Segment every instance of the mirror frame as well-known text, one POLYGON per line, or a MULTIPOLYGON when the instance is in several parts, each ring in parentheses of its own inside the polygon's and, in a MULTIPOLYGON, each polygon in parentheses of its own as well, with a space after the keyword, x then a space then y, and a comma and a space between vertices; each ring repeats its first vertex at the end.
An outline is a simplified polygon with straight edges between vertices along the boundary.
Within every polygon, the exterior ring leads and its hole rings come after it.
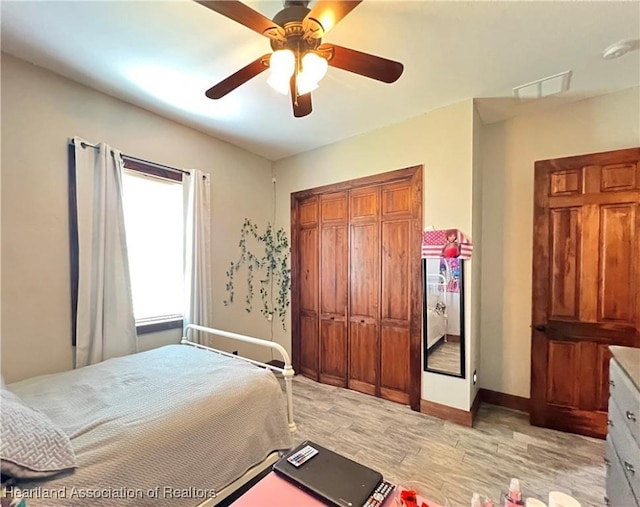
POLYGON ((464 379, 466 378, 465 357, 466 352, 465 347, 466 336, 465 329, 465 292, 464 277, 465 263, 463 259, 458 258, 460 265, 460 360, 460 373, 455 373, 429 368, 428 363, 428 338, 426 335, 428 329, 427 316, 428 312, 426 292, 427 284, 427 258, 421 258, 422 272, 422 302, 423 316, 422 320, 423 354, 423 371, 433 373, 464 379))

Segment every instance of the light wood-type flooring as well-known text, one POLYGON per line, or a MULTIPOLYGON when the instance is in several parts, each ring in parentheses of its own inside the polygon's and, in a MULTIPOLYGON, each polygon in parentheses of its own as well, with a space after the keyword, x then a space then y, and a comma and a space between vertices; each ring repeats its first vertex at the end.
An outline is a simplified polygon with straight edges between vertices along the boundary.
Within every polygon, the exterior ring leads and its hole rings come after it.
POLYGON ((430 353, 427 359, 428 367, 430 370, 434 370, 446 372, 456 375, 460 374, 461 366, 461 358, 460 360, 461 348, 459 342, 444 342, 437 347, 434 351, 430 353))
POLYGON ((396 483, 411 480, 423 482, 432 500, 444 506, 469 506, 473 491, 489 497, 499 505, 512 477, 519 478, 525 497, 535 497, 546 502, 549 491, 558 490, 573 495, 584 507, 604 505, 605 488, 604 441, 530 426, 528 422, 528 415, 486 404, 481 406, 473 428, 468 428, 412 411, 408 407, 352 391, 320 384, 297 375, 294 380, 294 410, 299 430, 295 436, 296 442, 308 439, 380 471, 386 478, 396 483))

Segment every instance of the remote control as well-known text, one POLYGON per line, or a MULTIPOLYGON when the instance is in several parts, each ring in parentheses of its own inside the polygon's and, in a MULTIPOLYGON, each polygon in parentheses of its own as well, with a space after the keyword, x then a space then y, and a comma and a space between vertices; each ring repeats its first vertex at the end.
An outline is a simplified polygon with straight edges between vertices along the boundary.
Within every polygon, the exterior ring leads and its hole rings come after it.
POLYGON ((294 454, 287 458, 287 461, 296 467, 299 467, 307 461, 316 455, 320 451, 308 445, 298 451, 294 454))
POLYGON ((381 507, 384 503, 387 498, 395 488, 395 485, 388 481, 382 480, 375 489, 362 507, 381 507))

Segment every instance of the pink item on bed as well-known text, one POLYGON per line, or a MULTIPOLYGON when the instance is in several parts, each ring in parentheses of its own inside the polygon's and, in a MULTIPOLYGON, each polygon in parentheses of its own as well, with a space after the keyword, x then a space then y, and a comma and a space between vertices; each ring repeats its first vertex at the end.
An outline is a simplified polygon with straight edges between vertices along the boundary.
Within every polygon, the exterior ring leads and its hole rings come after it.
POLYGON ((232 504, 231 507, 254 507, 258 506, 267 507, 324 507, 324 504, 286 480, 271 472, 263 479, 255 485, 246 493, 232 504))

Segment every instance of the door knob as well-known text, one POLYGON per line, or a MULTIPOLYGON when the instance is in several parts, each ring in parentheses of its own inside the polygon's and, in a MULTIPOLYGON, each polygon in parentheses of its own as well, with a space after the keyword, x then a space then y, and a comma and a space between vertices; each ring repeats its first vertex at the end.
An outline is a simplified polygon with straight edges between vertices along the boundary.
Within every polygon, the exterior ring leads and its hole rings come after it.
POLYGON ((542 332, 546 332, 547 328, 546 325, 544 325, 538 324, 540 325, 535 325, 534 328, 537 331, 542 332))

